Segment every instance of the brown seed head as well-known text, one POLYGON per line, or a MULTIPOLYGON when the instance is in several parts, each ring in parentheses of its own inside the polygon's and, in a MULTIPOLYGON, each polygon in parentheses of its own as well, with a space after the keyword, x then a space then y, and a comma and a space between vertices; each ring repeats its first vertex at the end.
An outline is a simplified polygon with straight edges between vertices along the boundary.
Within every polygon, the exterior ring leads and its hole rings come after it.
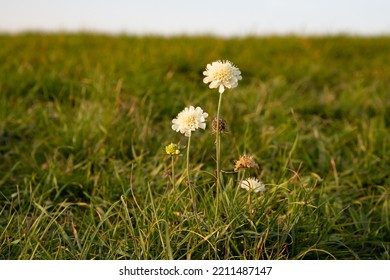
POLYGON ((239 169, 244 168, 252 168, 257 169, 259 168, 258 164, 254 161, 252 156, 248 156, 245 155, 241 156, 239 160, 235 161, 235 165, 234 170, 236 173, 239 169))
POLYGON ((219 118, 219 125, 216 116, 212 121, 212 128, 213 132, 217 132, 218 129, 220 134, 221 133, 227 132, 227 126, 226 122, 223 118, 219 118))

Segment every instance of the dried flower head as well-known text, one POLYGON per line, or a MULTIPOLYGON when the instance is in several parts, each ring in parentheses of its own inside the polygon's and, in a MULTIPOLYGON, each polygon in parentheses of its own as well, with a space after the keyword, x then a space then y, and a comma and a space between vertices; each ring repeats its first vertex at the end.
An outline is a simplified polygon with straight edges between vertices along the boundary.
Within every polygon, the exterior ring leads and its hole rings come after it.
POLYGON ((167 154, 172 156, 177 155, 181 154, 180 153, 180 149, 179 145, 172 143, 168 145, 165 148, 165 150, 167 154))
POLYGON ((226 60, 227 61, 217 61, 210 64, 207 64, 206 69, 203 73, 206 76, 203 81, 205 84, 210 83, 209 88, 219 88, 219 92, 223 94, 225 87, 230 89, 234 88, 238 85, 238 81, 242 79, 241 73, 239 69, 232 64, 231 62, 226 60))
POLYGON ((245 155, 241 156, 239 160, 235 161, 235 165, 234 170, 236 173, 239 169, 244 168, 252 168, 257 169, 259 168, 258 164, 254 161, 252 156, 248 156, 245 155))
POLYGON ((205 112, 199 107, 194 108, 193 106, 189 106, 191 107, 186 108, 181 112, 180 112, 176 118, 172 120, 172 129, 183 134, 188 137, 191 136, 191 132, 194 131, 199 128, 204 129, 206 128, 206 124, 205 121, 208 116, 209 115, 205 112))
POLYGON ((226 122, 223 118, 219 118, 219 124, 217 118, 215 117, 212 121, 212 128, 213 132, 217 132, 219 129, 219 133, 224 133, 228 131, 226 122))
POLYGON ((265 186, 262 182, 257 179, 253 177, 249 178, 247 178, 241 181, 240 183, 240 187, 248 191, 259 192, 264 192, 265 190, 265 186))

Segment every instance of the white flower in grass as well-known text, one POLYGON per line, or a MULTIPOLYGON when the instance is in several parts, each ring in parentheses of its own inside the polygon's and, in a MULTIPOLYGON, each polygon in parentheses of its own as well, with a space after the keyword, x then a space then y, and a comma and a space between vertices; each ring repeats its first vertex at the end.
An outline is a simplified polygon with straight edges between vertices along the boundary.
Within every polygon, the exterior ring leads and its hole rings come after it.
POLYGON ((259 192, 264 192, 265 190, 265 186, 262 182, 257 179, 253 177, 242 180, 240 183, 240 187, 248 191, 259 192))
POLYGON ((191 132, 194 131, 199 128, 204 129, 206 128, 206 124, 205 121, 208 116, 209 115, 205 112, 199 107, 194 108, 193 106, 189 106, 191 107, 186 107, 183 111, 178 114, 176 118, 172 120, 172 129, 183 134, 188 137, 191 136, 191 132))
POLYGON ((230 61, 217 61, 207 65, 206 70, 202 73, 206 76, 203 80, 204 83, 210 83, 209 88, 219 88, 219 92, 223 94, 225 87, 230 89, 234 88, 238 85, 238 81, 242 79, 241 73, 239 69, 233 65, 230 61))

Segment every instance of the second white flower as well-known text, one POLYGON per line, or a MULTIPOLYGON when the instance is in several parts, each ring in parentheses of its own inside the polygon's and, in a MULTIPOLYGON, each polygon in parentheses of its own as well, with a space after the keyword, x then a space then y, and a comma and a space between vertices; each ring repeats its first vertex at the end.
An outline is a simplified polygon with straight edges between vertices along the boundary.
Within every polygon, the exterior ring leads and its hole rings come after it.
POLYGON ((191 132, 197 130, 198 128, 205 129, 206 125, 205 121, 208 116, 209 115, 199 107, 189 106, 191 107, 186 107, 183 111, 178 114, 176 118, 172 120, 172 129, 183 134, 188 137, 191 137, 191 132))

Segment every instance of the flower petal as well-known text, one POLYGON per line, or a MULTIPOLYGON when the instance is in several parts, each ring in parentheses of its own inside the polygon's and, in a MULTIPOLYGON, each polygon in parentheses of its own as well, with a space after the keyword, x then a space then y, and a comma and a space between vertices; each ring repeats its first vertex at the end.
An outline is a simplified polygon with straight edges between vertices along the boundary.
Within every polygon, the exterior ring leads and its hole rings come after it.
POLYGON ((215 81, 215 80, 211 82, 209 86, 211 88, 217 88, 220 84, 220 82, 219 81, 215 81))
POLYGON ((203 80, 203 82, 207 84, 208 83, 212 81, 210 77, 206 76, 203 80))

